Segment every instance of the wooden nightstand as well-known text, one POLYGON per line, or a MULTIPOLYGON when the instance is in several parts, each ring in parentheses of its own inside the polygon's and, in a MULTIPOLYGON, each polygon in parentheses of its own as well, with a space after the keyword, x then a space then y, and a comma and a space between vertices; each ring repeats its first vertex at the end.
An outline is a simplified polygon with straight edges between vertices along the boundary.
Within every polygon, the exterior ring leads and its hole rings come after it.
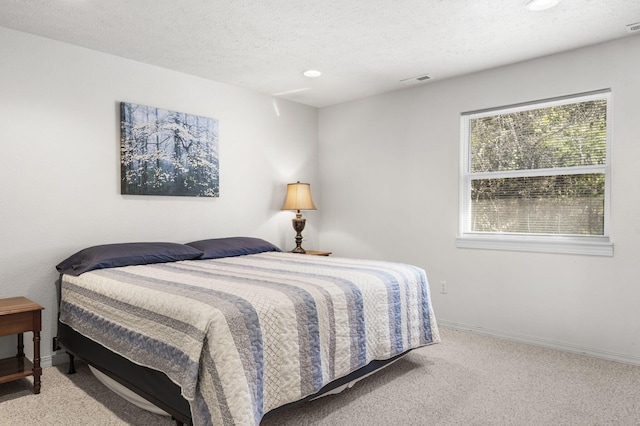
POLYGON ((307 251, 303 254, 309 255, 322 256, 328 256, 332 254, 332 252, 324 251, 306 250, 307 251))
POLYGON ((0 299, 0 336, 18 334, 17 356, 0 360, 0 383, 11 381, 33 375, 34 379, 34 394, 40 394, 42 370, 40 364, 40 346, 41 312, 44 308, 38 304, 24 297, 13 297, 15 298, 0 299), (24 356, 24 346, 23 333, 28 331, 33 332, 34 354, 33 363, 24 356))

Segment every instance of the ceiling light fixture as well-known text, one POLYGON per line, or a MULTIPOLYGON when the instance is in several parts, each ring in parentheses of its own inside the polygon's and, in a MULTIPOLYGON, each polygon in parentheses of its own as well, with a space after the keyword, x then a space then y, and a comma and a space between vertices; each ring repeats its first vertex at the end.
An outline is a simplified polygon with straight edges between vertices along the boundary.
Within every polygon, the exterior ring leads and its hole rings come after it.
POLYGON ((311 69, 303 72, 303 75, 307 77, 312 78, 320 77, 322 74, 320 71, 311 69))
POLYGON ((526 8, 531 11, 540 11, 549 9, 556 6, 560 0, 532 0, 527 3, 526 8))

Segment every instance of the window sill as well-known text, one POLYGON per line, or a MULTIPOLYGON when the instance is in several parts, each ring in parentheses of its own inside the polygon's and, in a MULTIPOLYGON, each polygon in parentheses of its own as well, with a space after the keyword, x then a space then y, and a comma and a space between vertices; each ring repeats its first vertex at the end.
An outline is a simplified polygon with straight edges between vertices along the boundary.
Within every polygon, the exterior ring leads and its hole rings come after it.
POLYGON ((601 256, 613 256, 613 243, 611 243, 609 237, 577 237, 555 236, 527 236, 507 234, 490 234, 468 233, 456 238, 456 247, 461 248, 483 249, 517 251, 571 254, 601 256))

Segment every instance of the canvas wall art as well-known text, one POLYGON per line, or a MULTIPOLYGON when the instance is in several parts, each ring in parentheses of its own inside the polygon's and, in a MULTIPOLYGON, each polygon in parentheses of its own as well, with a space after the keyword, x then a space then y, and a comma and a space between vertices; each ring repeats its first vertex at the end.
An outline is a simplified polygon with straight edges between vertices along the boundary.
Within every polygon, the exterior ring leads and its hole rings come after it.
POLYGON ((219 197, 219 157, 218 120, 210 118, 125 102, 121 102, 121 194, 212 197, 219 197))

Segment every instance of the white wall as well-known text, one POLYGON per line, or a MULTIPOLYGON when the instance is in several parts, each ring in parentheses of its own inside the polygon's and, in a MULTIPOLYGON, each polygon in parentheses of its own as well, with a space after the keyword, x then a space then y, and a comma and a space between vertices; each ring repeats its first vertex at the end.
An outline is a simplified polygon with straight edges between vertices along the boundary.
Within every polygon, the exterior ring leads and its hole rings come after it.
MULTIPOLYGON (((293 247, 292 213, 280 211, 285 183, 297 180, 311 182, 318 212, 306 212, 305 248, 335 251, 336 255, 396 260, 425 267, 431 282, 436 313, 441 322, 518 339, 640 364, 640 331, 637 306, 640 299, 640 235, 638 194, 640 146, 639 96, 640 37, 636 37, 353 102, 321 110, 318 145, 318 110, 183 74, 0 28, 0 195, 0 298, 24 295, 45 306, 41 349, 46 360, 51 354, 51 339, 55 332, 55 265, 76 250, 94 244, 143 240, 184 242, 207 237, 246 235, 268 239, 286 249, 293 247), (612 223, 615 254, 612 258, 457 249, 454 241, 458 229, 459 112, 605 88, 613 89, 613 164, 612 223), (128 101, 220 119, 221 198, 198 198, 123 196, 119 194, 119 121, 118 102, 128 101), (441 280, 448 281, 448 295, 437 292, 441 280)), ((0 357, 13 353, 14 336, 0 338, 0 357)))
MULTIPOLYGON (((54 283, 57 278, 55 265, 76 251, 95 244, 135 241, 163 241, 186 242, 204 238, 243 235, 267 239, 285 249, 293 248, 295 235, 290 221, 294 213, 280 211, 287 183, 299 180, 311 183, 313 190, 318 182, 317 148, 318 128, 317 109, 218 83, 22 33, 0 28, 0 195, 0 297, 26 296, 45 306, 41 349, 45 364, 49 360, 57 312, 54 283), (119 133, 119 101, 126 101, 215 118, 220 122, 220 198, 120 196, 119 133)), ((313 249, 317 238, 315 212, 309 212, 305 246, 313 249)), ((14 353, 15 336, 0 338, 0 357, 14 353)), ((319 192, 313 196, 321 204, 319 192)), ((24 341, 32 340, 29 332, 24 341)))
POLYGON ((529 342, 640 364, 640 194, 638 190, 640 147, 640 77, 640 37, 636 36, 605 44, 413 88, 322 109, 320 113, 320 166, 322 207, 320 237, 322 248, 344 256, 378 258, 412 263, 425 268, 430 279, 436 315, 442 323, 529 342), (468 111, 606 88, 612 88, 612 224, 615 255, 611 257, 542 254, 455 248, 457 234, 460 152, 460 113, 468 111), (439 282, 448 282, 448 294, 439 294, 439 282))

